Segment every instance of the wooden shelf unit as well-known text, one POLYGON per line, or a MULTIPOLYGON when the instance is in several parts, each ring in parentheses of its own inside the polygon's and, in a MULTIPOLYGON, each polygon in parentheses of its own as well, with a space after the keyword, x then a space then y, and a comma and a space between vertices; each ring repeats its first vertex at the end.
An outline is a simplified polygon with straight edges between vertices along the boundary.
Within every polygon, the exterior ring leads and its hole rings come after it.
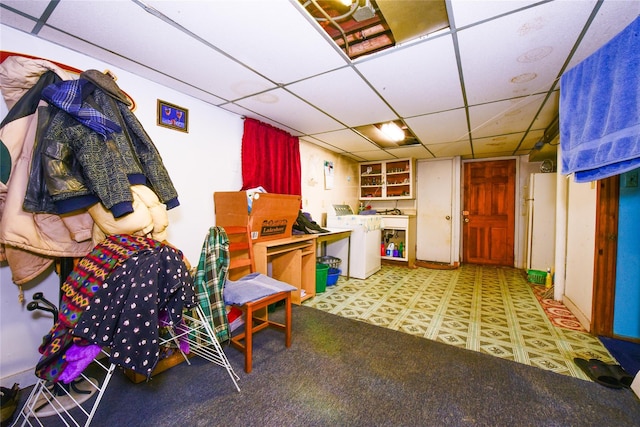
POLYGON ((360 163, 359 170, 360 200, 410 199, 414 199, 414 160, 409 158, 390 161, 368 162, 360 163))
POLYGON ((269 264, 271 264, 271 277, 290 284, 298 289, 292 293, 292 302, 299 305, 305 300, 315 296, 315 288, 316 248, 315 235, 301 235, 287 238, 254 243, 253 247, 256 271, 268 275, 269 264))

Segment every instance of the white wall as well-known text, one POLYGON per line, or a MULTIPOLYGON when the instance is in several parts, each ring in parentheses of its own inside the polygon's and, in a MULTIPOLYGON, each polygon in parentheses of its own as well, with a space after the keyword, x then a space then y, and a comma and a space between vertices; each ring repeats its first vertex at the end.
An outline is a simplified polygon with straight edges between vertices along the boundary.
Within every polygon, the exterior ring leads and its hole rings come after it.
POLYGON ((575 183, 572 178, 569 182, 567 216, 567 235, 565 285, 563 301, 579 320, 584 328, 589 330, 592 316, 593 292, 593 281, 595 237, 597 191, 595 183, 575 183))
POLYGON ((325 225, 326 213, 333 214, 332 204, 349 204, 357 213, 358 201, 358 174, 357 163, 350 159, 301 140, 300 145, 300 152, 302 168, 302 210, 310 213, 314 221, 323 226, 325 225), (333 185, 331 189, 325 188, 325 180, 324 165, 325 161, 333 162, 334 170, 333 185))

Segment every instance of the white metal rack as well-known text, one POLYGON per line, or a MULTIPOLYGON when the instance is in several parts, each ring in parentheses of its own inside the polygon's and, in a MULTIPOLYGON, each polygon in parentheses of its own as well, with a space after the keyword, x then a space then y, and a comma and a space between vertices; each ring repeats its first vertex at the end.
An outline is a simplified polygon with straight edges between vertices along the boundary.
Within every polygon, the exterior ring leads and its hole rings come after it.
MULTIPOLYGON (((94 361, 95 365, 106 373, 101 385, 96 379, 89 377, 83 373, 79 378, 76 387, 80 389, 80 393, 76 392, 73 387, 67 387, 57 383, 52 383, 41 379, 36 383, 25 404, 14 421, 13 426, 46 426, 44 419, 56 415, 65 426, 89 426, 94 416, 115 369, 117 365, 102 363, 109 354, 103 349, 101 354, 94 361), (90 408, 84 408, 82 404, 98 393, 90 408)), ((239 393, 240 389, 237 382, 239 378, 231 366, 200 306, 197 306, 192 312, 183 314, 184 325, 170 328, 170 337, 161 341, 160 345, 174 344, 181 353, 187 363, 190 364, 189 357, 179 348, 179 340, 186 340, 189 344, 190 352, 226 369, 239 393)))

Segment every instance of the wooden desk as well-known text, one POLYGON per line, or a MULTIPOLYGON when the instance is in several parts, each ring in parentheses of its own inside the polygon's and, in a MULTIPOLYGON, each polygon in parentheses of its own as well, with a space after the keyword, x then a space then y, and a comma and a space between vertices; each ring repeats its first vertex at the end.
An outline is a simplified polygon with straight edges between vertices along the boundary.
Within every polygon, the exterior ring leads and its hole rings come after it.
POLYGON ((348 239, 347 246, 347 264, 346 276, 348 280, 350 277, 349 271, 350 261, 350 246, 351 230, 338 230, 334 231, 330 231, 329 233, 325 233, 317 234, 316 237, 317 246, 318 246, 320 250, 321 256, 326 256, 326 247, 327 243, 329 243, 346 238, 348 239))
POLYGON ((268 266, 271 262, 271 277, 294 286, 298 289, 292 292, 291 298, 292 302, 299 305, 305 300, 315 296, 316 264, 316 235, 296 235, 288 238, 258 242, 253 244, 256 271, 263 274, 268 275, 268 266))

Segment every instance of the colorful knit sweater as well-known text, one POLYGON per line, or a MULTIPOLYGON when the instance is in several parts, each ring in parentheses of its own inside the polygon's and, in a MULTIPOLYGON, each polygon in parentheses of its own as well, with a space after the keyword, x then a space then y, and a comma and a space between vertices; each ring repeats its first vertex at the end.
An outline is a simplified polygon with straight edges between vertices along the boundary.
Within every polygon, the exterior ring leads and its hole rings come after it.
POLYGON ((36 367, 36 375, 40 378, 50 381, 56 381, 66 366, 64 355, 73 342, 74 337, 70 334, 95 293, 104 283, 112 271, 133 255, 144 250, 156 250, 164 245, 160 242, 148 238, 125 235, 112 235, 96 246, 88 255, 81 259, 65 281, 61 288, 61 304, 59 310, 58 318, 51 331, 45 336, 39 350, 42 356, 36 367))

